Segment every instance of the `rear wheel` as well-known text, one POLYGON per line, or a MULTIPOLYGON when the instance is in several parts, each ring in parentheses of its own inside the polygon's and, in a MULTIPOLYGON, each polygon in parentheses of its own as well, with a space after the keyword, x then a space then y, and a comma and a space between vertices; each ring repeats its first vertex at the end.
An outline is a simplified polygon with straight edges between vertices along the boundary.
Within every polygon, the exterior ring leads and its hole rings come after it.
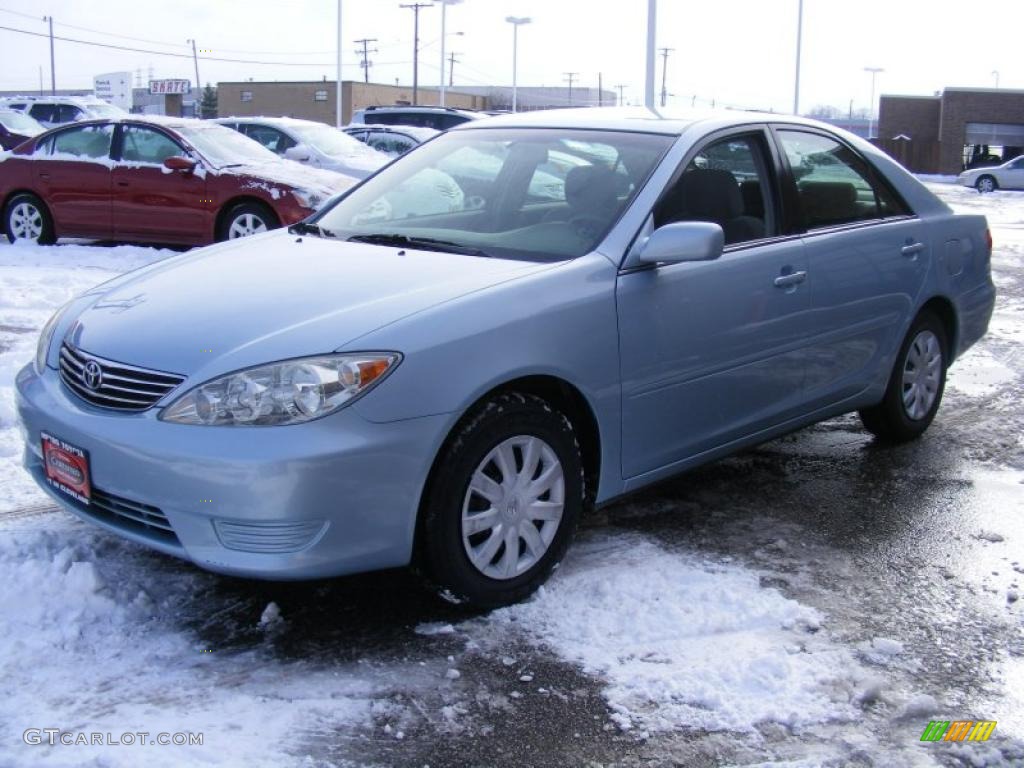
POLYGON ((218 240, 225 240, 236 239, 262 233, 280 226, 280 222, 271 209, 261 203, 253 202, 245 202, 232 207, 223 218, 218 236, 218 240))
POLYGON ((5 228, 8 239, 12 244, 19 241, 43 244, 53 244, 56 240, 52 219, 44 203, 34 195, 26 193, 17 195, 8 203, 5 213, 5 228))
POLYGON ((998 190, 998 184, 995 179, 995 178, 990 175, 983 175, 977 180, 976 185, 977 190, 981 193, 989 193, 998 190))
POLYGON ((427 491, 421 535, 427 576, 442 595, 475 607, 492 608, 523 600, 544 582, 567 550, 583 505, 584 481, 580 449, 570 421, 545 401, 536 397, 512 392, 498 395, 479 406, 443 449, 427 491))
POLYGON ((905 442, 919 437, 930 425, 940 405, 944 390, 948 360, 948 342, 942 322, 932 313, 923 313, 914 321, 902 345, 883 400, 879 405, 860 411, 862 421, 867 429, 881 439, 891 442, 905 442))

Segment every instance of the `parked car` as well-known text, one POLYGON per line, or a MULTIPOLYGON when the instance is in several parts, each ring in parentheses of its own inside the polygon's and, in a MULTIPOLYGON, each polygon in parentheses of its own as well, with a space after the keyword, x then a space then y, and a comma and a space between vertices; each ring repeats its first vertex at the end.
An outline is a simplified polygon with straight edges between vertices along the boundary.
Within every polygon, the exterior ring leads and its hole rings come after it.
POLYGON ((350 125, 372 124, 412 126, 429 128, 440 131, 444 131, 467 122, 487 117, 487 114, 453 108, 420 106, 372 106, 354 112, 350 125))
POLYGON ((32 118, 24 113, 14 110, 0 109, 0 149, 5 150, 12 149, 28 139, 42 132, 46 129, 32 118))
POLYGON ((986 193, 995 191, 999 189, 1024 189, 1024 156, 1020 156, 995 167, 978 168, 962 172, 958 177, 957 182, 965 186, 974 187, 980 192, 986 193))
POLYGON ((20 239, 52 244, 58 237, 80 237, 175 244, 199 245, 261 232, 306 218, 331 196, 352 186, 354 178, 303 167, 280 158, 230 129, 206 121, 134 116, 128 118, 81 122, 41 134, 0 158, 0 205, 5 233, 12 242, 20 239))
POLYGON ((410 126, 366 125, 350 125, 344 129, 345 133, 390 157, 396 157, 406 152, 437 135, 439 131, 429 128, 410 126))
POLYGON ((546 579, 565 552, 581 513, 671 475, 826 418, 855 410, 880 441, 908 441, 924 433, 940 406, 948 367, 986 332, 994 301, 986 218, 954 214, 910 174, 866 141, 812 120, 738 112, 669 118, 645 110, 586 109, 527 113, 459 127, 407 154, 292 229, 219 246, 115 279, 67 304, 44 326, 36 360, 18 373, 16 403, 27 436, 26 469, 69 511, 127 538, 218 572, 267 579, 310 579, 415 563, 445 598, 495 607, 523 598, 546 579), (389 213, 386 196, 408 188, 464 155, 501 158, 479 205, 437 215, 427 194, 423 212, 389 213), (529 197, 530 181, 544 164, 565 175, 560 199, 529 197), (576 161, 550 165, 554 153, 576 161))
POLYGON ((312 167, 335 171, 357 179, 365 178, 389 162, 389 157, 367 146, 335 128, 319 122, 289 118, 234 117, 219 119, 215 121, 242 133, 278 155, 312 167))
POLYGON ((6 108, 24 112, 47 128, 83 120, 115 118, 128 115, 124 110, 99 99, 88 97, 26 97, 7 99, 2 106, 6 108))

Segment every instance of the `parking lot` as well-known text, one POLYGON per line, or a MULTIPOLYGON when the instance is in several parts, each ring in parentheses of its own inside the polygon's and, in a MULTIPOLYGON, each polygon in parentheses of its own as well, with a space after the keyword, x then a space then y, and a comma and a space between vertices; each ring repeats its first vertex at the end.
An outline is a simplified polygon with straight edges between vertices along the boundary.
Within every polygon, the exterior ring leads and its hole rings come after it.
POLYGON ((1024 764, 1024 641, 1021 601, 1024 529, 1024 355, 1024 192, 981 195, 969 189, 934 183, 932 189, 959 211, 986 213, 995 239, 994 272, 1000 296, 988 336, 953 367, 937 423, 920 441, 894 448, 876 445, 853 416, 834 419, 674 479, 602 510, 587 521, 566 561, 544 589, 524 605, 471 616, 426 594, 403 572, 314 583, 264 584, 216 576, 113 537, 58 511, 19 468, 21 446, 13 405, 13 374, 34 355, 36 333, 53 309, 86 288, 174 251, 82 243, 0 248, 0 568, 7 578, 0 596, 0 764, 35 765, 402 765, 971 766, 1024 764), (23 731, 52 727, 78 732, 203 733, 202 746, 28 745, 23 731), (986 743, 921 743, 921 732, 933 720, 996 720, 994 736, 986 743))

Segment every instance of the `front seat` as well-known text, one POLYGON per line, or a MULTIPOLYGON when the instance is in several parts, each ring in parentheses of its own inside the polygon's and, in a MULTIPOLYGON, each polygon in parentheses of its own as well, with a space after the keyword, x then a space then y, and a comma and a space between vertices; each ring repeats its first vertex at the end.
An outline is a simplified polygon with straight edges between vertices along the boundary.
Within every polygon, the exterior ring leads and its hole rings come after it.
POLYGON ((599 165, 576 166, 567 173, 565 180, 565 198, 570 208, 570 217, 575 218, 580 217, 604 219, 611 215, 619 204, 616 186, 617 179, 614 172, 605 166, 599 165))
POLYGON ((734 176, 728 171, 720 169, 693 169, 683 174, 671 196, 674 210, 666 211, 667 219, 664 223, 675 221, 707 221, 719 224, 723 228, 725 244, 741 242, 761 238, 765 233, 764 220, 744 214, 743 196, 734 176))

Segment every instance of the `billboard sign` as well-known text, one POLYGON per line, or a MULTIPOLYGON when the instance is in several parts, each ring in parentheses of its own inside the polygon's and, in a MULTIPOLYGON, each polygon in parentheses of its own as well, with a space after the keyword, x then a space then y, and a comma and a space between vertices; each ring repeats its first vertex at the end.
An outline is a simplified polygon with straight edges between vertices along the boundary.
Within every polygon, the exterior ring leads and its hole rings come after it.
POLYGON ((132 92, 132 77, 131 72, 113 72, 94 76, 94 93, 97 98, 130 112, 133 105, 132 92))
POLYGON ((181 95, 190 93, 191 89, 189 80, 185 79, 163 79, 159 80, 149 80, 150 94, 155 95, 181 95))

